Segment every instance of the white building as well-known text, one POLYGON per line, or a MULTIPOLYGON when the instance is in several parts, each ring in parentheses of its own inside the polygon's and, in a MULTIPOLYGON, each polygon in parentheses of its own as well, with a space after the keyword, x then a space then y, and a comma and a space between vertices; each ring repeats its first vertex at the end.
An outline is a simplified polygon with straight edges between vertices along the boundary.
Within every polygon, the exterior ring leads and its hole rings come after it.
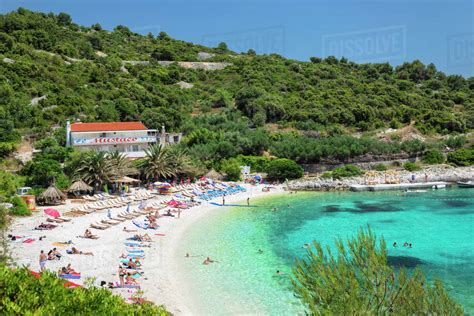
POLYGON ((145 156, 145 150, 152 144, 160 143, 160 137, 156 130, 146 128, 144 124, 140 122, 115 122, 93 123, 75 123, 71 124, 68 120, 66 129, 67 135, 67 145, 72 146, 79 150, 92 150, 112 152, 117 151, 123 153, 129 158, 139 158, 145 156))

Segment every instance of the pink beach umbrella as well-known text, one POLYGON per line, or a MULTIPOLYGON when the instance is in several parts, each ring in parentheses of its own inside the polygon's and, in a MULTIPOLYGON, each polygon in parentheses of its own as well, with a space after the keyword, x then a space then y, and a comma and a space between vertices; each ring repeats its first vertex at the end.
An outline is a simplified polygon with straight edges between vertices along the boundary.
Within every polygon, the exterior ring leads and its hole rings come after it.
POLYGON ((61 214, 56 210, 52 208, 48 208, 44 210, 44 213, 52 217, 55 217, 56 218, 61 216, 61 214))

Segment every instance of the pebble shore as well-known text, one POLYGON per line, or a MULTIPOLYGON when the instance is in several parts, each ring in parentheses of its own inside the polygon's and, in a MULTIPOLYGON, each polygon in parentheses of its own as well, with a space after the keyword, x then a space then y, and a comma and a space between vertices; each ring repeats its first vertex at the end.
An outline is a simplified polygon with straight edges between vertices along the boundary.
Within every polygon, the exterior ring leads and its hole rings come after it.
MULTIPOLYGON (((427 178, 430 182, 434 181, 453 182, 469 180, 474 180, 474 166, 466 167, 455 167, 447 165, 428 166, 419 171, 410 172, 402 169, 396 170, 397 172, 396 178, 399 179, 400 183, 410 183, 413 175, 415 175, 415 182, 425 182, 427 178)), ((348 190, 351 185, 360 184, 366 184, 368 179, 373 183, 381 184, 385 183, 385 174, 389 171, 376 172, 378 171, 371 171, 376 175, 369 178, 364 175, 360 176, 342 179, 322 178, 319 176, 291 181, 288 184, 288 190, 294 190, 329 191, 348 190)))

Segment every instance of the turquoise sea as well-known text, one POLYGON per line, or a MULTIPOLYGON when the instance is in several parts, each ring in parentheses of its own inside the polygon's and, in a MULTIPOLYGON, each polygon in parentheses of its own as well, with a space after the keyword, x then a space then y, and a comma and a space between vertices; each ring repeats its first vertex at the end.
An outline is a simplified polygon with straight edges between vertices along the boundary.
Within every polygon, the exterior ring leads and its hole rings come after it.
POLYGON ((474 315, 474 189, 449 189, 443 190, 413 193, 389 192, 343 193, 328 193, 324 192, 288 194, 251 200, 252 207, 220 207, 218 212, 197 222, 181 241, 179 246, 180 256, 188 252, 193 257, 179 259, 180 270, 190 282, 189 292, 193 292, 195 312, 203 314, 302 314, 302 308, 292 293, 289 277, 295 258, 305 256, 304 244, 315 240, 333 247, 335 239, 351 237, 362 227, 369 225, 378 237, 383 236, 387 243, 390 263, 395 266, 403 266, 411 269, 417 266, 422 268, 430 280, 437 277, 443 280, 451 295, 460 302, 468 313, 474 315), (205 266, 201 263, 207 255, 219 262, 205 266), (413 243, 411 249, 402 246, 403 242, 413 243), (285 275, 276 275, 277 270, 283 271, 285 275), (397 242, 397 249, 392 246, 393 242, 397 242))

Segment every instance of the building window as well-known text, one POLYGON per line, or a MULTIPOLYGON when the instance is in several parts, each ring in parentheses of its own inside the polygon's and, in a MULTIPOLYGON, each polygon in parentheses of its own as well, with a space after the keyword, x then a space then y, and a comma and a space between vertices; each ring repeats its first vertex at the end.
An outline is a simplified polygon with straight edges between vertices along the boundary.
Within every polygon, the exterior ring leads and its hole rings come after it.
POLYGON ((106 133, 102 133, 101 132, 100 137, 106 137, 106 133))
POLYGON ((139 151, 139 145, 132 145, 132 151, 135 152, 139 151))

